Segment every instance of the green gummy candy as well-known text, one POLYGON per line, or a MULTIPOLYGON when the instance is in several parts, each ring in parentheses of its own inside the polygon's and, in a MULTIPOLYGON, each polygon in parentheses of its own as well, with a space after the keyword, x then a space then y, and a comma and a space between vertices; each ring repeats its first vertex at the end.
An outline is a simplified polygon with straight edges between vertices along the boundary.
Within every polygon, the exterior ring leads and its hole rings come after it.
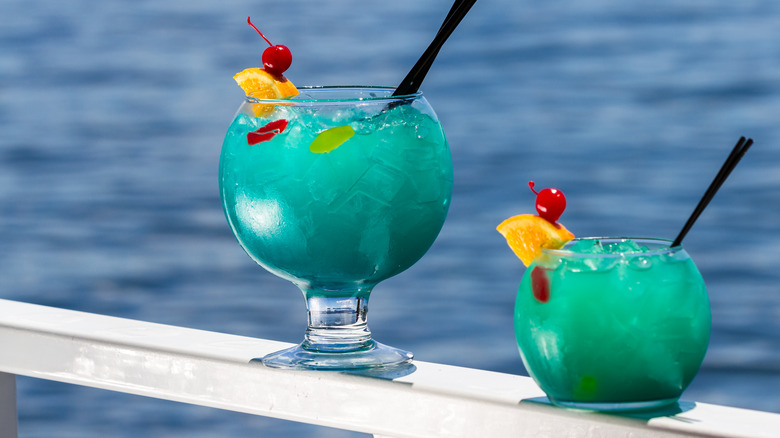
POLYGON ((310 151, 314 153, 325 153, 334 150, 354 135, 355 133, 354 129, 351 126, 348 125, 344 126, 340 126, 328 129, 320 133, 313 141, 310 146, 310 151))

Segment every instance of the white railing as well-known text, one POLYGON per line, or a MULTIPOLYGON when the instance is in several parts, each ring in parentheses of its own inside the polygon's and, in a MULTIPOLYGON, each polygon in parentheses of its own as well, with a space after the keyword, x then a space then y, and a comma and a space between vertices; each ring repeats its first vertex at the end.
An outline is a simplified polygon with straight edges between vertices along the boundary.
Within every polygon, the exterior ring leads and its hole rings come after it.
POLYGON ((0 299, 0 438, 17 436, 15 374, 277 418, 368 433, 380 437, 460 437, 621 436, 644 437, 688 436, 780 437, 780 414, 761 412, 693 402, 680 402, 681 412, 657 417, 633 417, 569 411, 547 405, 540 389, 528 377, 415 361, 413 372, 400 376, 371 376, 339 372, 288 371, 267 368, 249 360, 289 345, 284 343, 85 313, 0 299))

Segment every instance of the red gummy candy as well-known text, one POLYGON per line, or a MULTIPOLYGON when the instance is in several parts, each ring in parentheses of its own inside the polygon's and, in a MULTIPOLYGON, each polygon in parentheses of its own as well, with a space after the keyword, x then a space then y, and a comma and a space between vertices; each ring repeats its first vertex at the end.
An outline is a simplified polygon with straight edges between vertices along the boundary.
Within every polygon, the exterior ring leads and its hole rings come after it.
POLYGON ((280 119, 268 123, 254 131, 247 134, 247 143, 251 145, 270 140, 276 135, 284 131, 288 125, 288 121, 285 119, 280 119))

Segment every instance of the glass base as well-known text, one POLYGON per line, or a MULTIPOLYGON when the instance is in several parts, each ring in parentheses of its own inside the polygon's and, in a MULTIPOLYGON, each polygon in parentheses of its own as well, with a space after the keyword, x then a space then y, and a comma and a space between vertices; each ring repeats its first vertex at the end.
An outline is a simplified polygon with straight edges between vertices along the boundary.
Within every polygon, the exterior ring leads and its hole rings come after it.
POLYGON ((253 361, 260 361, 268 367, 289 369, 328 370, 355 370, 394 367, 410 363, 414 357, 412 353, 382 344, 371 340, 366 348, 352 351, 329 352, 312 350, 304 348, 300 345, 269 354, 260 359, 253 359, 253 361))
POLYGON ((672 398, 646 401, 630 402, 583 402, 556 400, 548 397, 551 403, 554 405, 566 408, 605 412, 625 412, 638 411, 655 410, 665 408, 675 404, 679 398, 672 398))

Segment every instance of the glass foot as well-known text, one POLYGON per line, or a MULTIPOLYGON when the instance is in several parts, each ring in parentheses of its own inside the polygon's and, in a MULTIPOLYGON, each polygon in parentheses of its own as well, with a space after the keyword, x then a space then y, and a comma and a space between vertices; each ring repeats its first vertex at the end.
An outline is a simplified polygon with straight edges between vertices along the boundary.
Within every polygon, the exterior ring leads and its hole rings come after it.
POLYGON ((260 359, 253 359, 253 361, 260 361, 268 367, 290 369, 329 370, 353 370, 389 367, 394 367, 412 362, 413 357, 412 353, 382 344, 371 340, 366 348, 352 351, 328 352, 305 349, 300 345, 269 354, 260 359))
POLYGON ((607 412, 624 412, 654 410, 664 408, 675 404, 679 398, 672 398, 656 400, 632 402, 582 402, 558 400, 554 399, 548 397, 552 404, 562 407, 574 409, 607 412))

